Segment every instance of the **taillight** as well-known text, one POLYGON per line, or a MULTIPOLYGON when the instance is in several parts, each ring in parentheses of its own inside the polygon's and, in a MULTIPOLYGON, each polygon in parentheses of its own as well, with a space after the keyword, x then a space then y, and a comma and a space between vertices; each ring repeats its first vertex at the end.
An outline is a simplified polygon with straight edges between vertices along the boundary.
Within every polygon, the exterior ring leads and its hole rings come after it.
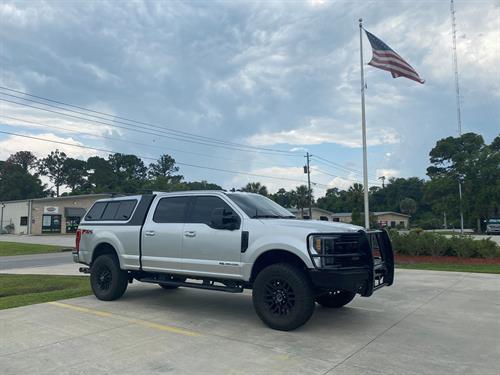
POLYGON ((76 234, 76 244, 75 242, 76 253, 78 253, 79 252, 81 237, 86 234, 92 234, 93 232, 92 230, 82 229, 77 229, 76 234))
POLYGON ((77 229, 76 234, 76 242, 75 244, 76 252, 79 252, 80 243, 82 231, 81 229, 77 229))

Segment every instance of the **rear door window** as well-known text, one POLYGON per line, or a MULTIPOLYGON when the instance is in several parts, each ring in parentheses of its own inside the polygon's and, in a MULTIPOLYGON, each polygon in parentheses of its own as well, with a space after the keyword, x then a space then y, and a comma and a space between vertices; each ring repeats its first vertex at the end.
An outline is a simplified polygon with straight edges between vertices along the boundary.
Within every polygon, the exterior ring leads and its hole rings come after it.
POLYGON ((190 198, 188 197, 170 197, 166 198, 162 198, 158 203, 155 212, 153 216, 153 221, 157 223, 184 223, 190 198))

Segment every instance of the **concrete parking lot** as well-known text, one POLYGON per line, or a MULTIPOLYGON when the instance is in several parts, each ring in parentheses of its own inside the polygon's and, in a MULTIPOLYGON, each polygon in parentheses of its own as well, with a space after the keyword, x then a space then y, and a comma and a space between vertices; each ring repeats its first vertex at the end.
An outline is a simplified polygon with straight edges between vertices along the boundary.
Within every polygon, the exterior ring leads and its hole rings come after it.
POLYGON ((451 273, 426 271, 399 270, 395 286, 383 289, 371 298, 357 298, 344 309, 330 310, 318 306, 310 322, 294 332, 278 332, 265 327, 254 313, 249 292, 235 295, 190 289, 164 290, 155 285, 133 284, 122 299, 112 302, 101 302, 91 296, 0 311, 0 374, 7 374, 224 374, 496 374, 500 373, 500 275, 451 273))

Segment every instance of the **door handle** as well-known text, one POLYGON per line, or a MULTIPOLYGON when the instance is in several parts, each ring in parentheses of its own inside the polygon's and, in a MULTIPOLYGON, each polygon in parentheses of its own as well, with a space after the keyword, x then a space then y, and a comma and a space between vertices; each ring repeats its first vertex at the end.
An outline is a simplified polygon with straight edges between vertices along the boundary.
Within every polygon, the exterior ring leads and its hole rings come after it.
POLYGON ((156 234, 155 231, 149 230, 150 231, 145 231, 144 234, 146 236, 154 236, 156 234))
POLYGON ((184 234, 185 237, 191 237, 189 238, 196 237, 196 231, 185 231, 184 234))

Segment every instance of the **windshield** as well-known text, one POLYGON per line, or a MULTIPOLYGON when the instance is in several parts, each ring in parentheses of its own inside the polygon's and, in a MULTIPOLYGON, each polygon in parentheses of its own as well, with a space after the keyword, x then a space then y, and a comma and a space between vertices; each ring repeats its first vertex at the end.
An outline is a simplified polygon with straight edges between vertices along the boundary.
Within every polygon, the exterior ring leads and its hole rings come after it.
POLYGON ((250 194, 228 193, 227 196, 234 202, 251 218, 295 218, 295 216, 287 210, 273 201, 263 196, 255 194, 250 194))
POLYGON ((497 218, 493 219, 489 219, 488 224, 500 224, 500 219, 496 219, 497 218))

